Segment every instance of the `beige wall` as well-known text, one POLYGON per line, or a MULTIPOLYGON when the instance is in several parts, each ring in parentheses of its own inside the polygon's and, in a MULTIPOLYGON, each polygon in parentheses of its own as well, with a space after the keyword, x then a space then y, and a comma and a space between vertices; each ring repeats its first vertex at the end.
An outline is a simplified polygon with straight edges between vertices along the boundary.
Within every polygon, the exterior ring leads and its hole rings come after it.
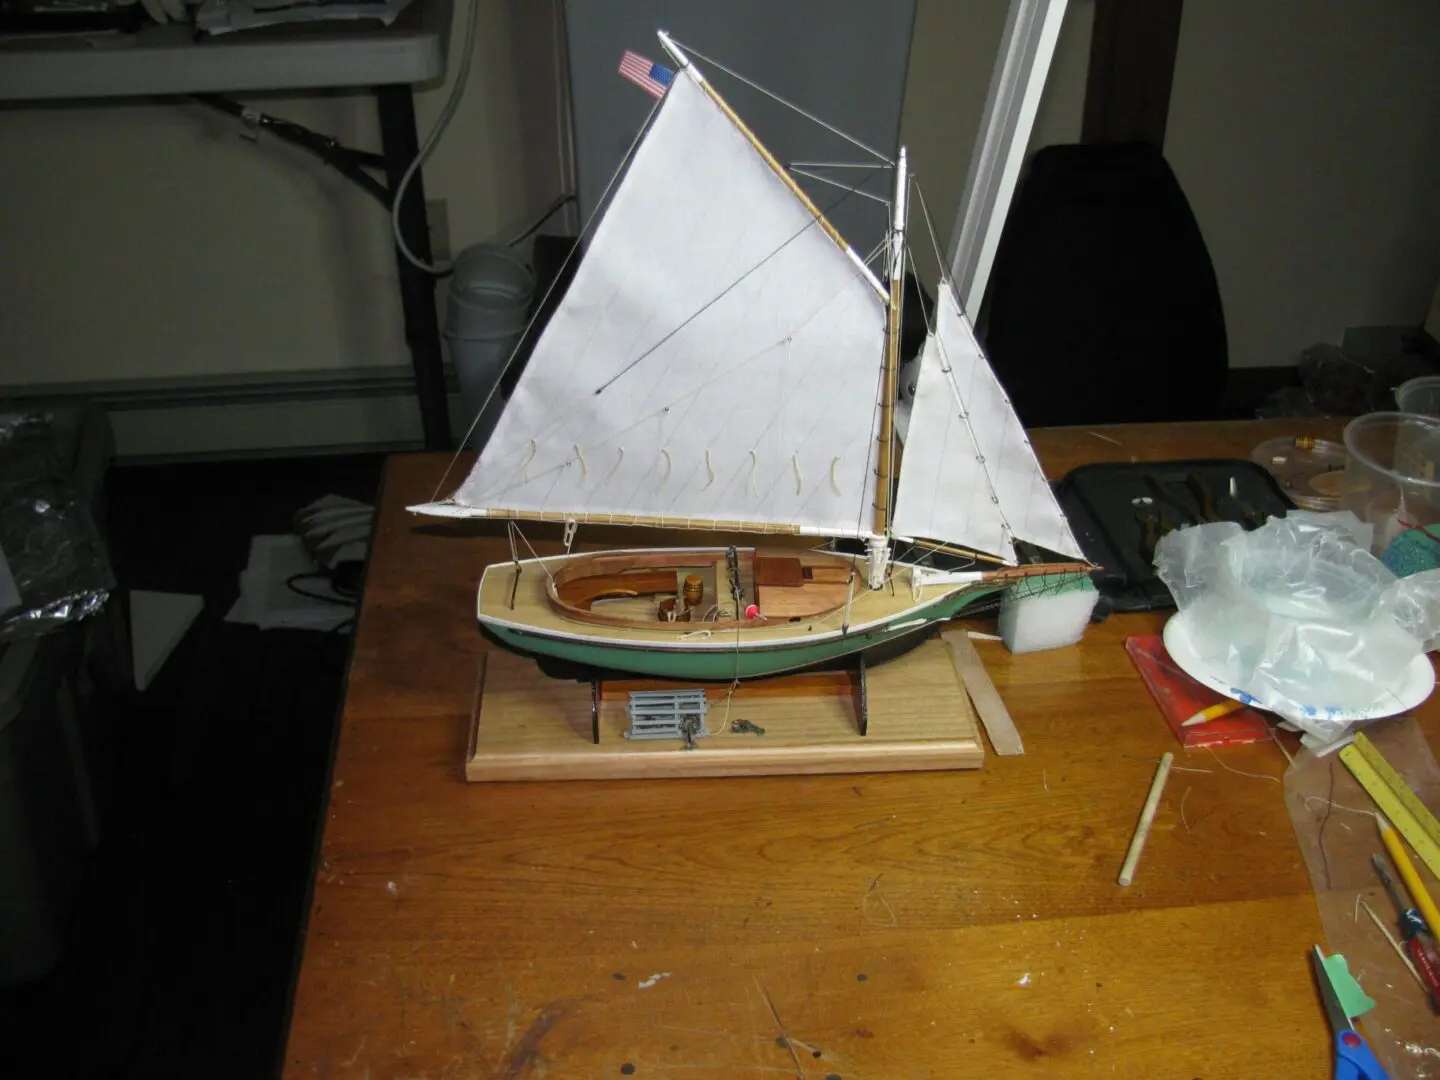
POLYGON ((1165 150, 1193 207, 1215 263, 1225 307, 1232 367, 1287 364, 1309 343, 1338 340, 1346 325, 1420 323, 1440 272, 1440 3, 1424 0, 1185 0, 1165 150))
MULTIPOLYGON (((902 123, 902 140, 907 146, 942 249, 949 246, 1006 18, 1010 0, 919 0, 902 123)), ((1031 148, 1080 140, 1094 0, 1070 0, 1031 141, 1031 148)), ((913 215, 911 243, 920 277, 932 288, 938 275, 933 246, 921 220, 913 215)))
MULTIPOLYGON (((190 103, 154 102, 0 110, 0 235, 6 257, 0 260, 0 385, 407 365, 386 215, 375 201, 305 154, 263 134, 258 145, 240 139, 235 123, 190 103)), ((546 0, 478 0, 477 52, 468 91, 445 139, 425 169, 426 196, 447 198, 454 245, 485 239, 544 206, 560 191, 551 88, 553 4, 546 0)), ((337 95, 243 99, 358 147, 379 148, 373 97, 337 95)), ((450 88, 448 84, 419 93, 416 107, 423 138, 450 88)), ((453 73, 458 63, 458 33, 447 70, 453 73)))
MULTIPOLYGON (((234 125, 195 106, 158 102, 0 109, 0 239, 0 385, 372 368, 406 364, 385 215, 372 201, 304 155, 265 136, 257 146, 240 139, 234 125)), ((1193 204, 1218 269, 1235 365, 1286 364, 1310 341, 1336 340, 1346 324, 1419 322, 1440 271, 1440 68, 1431 55, 1440 36, 1440 5, 1430 0, 1187 0, 1181 36, 1166 149, 1193 204)), ((425 174, 429 196, 447 198, 454 246, 505 232, 560 191, 553 90, 555 0, 478 0, 478 50, 469 94, 425 174)), ((942 245, 948 244, 1009 0, 920 0, 902 127, 942 245)), ((1075 141, 1080 131, 1094 2, 1071 1, 1031 145, 1075 141)), ((260 105, 361 147, 378 145, 372 101, 362 95, 264 99, 260 105)), ((367 437, 402 438, 415 424, 408 405, 382 424, 360 405, 322 441, 367 437)), ((914 246, 923 275, 933 282, 935 265, 923 224, 915 218, 914 246)), ((419 94, 420 127, 427 131, 449 86, 419 94)), ((145 422, 146 447, 165 447, 163 420, 145 422)), ((266 445, 263 414, 252 417, 254 446, 266 445)), ((284 439, 304 441, 303 421, 284 439)))

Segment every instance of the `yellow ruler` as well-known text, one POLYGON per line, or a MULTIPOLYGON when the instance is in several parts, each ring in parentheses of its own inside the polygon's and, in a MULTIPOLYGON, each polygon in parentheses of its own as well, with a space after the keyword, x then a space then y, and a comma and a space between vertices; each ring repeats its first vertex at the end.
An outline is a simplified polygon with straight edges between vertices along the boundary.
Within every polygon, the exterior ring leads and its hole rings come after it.
POLYGON ((1440 823, 1365 735, 1360 734, 1352 744, 1339 751, 1339 757, 1421 859, 1436 876, 1440 878, 1440 823))

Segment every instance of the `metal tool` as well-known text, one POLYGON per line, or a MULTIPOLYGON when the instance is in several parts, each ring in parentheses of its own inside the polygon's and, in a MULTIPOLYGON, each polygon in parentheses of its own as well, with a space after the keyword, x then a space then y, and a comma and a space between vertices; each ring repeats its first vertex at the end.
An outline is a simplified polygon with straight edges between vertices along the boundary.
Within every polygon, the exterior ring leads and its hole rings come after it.
POLYGON ((1201 520, 1207 522, 1216 522, 1225 520, 1216 508, 1213 491, 1198 471, 1192 471, 1186 476, 1185 484, 1200 510, 1201 520))
POLYGON ((1399 915, 1398 924, 1406 944, 1406 950, 1428 992, 1432 1010, 1440 1012, 1440 956, 1437 952, 1424 920, 1417 909, 1409 904, 1390 873, 1388 863, 1378 854, 1373 854, 1372 863, 1399 915))
POLYGON ((765 734, 765 729, 749 720, 744 719, 740 719, 731 722, 730 728, 733 733, 752 733, 758 736, 765 734))
POLYGON ((1158 509, 1170 508, 1179 518, 1179 526, 1195 524, 1197 520, 1183 489, 1179 484, 1148 474, 1142 477, 1159 505, 1158 509))
POLYGON ((1180 527, 1171 516, 1169 505, 1148 500, 1143 504, 1136 502, 1136 518, 1144 530, 1140 546, 1140 555, 1147 564, 1153 559, 1155 548, 1160 538, 1180 527))
POLYGON ((1389 1080, 1388 1076, 1363 1038, 1354 1028, 1350 1017, 1346 1014, 1324 964, 1324 956, 1317 944, 1311 953, 1311 961, 1333 1037, 1335 1054, 1334 1074, 1335 1080, 1389 1080))

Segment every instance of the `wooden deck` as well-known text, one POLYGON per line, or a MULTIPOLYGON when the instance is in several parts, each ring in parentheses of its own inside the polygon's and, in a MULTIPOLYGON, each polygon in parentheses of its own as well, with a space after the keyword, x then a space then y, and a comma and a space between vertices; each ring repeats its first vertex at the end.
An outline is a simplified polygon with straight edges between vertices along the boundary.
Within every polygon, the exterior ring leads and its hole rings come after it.
MULTIPOLYGON (((548 594, 548 577, 535 561, 525 562, 517 585, 514 563, 488 567, 479 586, 478 610, 497 620, 538 631, 548 631, 630 643, 651 643, 674 646, 679 640, 704 641, 706 632, 733 645, 737 632, 748 643, 778 644, 831 634, 843 626, 845 615, 844 604, 811 619, 720 624, 709 627, 700 622, 668 623, 660 622, 625 624, 584 620, 558 609, 548 594)), ((889 619, 952 593, 956 586, 922 586, 918 600, 912 595, 910 567, 898 566, 888 587, 878 590, 858 587, 850 608, 849 624, 852 628, 889 619)), ((849 557, 807 551, 804 561, 849 568, 849 557)), ((693 565, 702 566, 724 558, 724 549, 697 549, 693 565)), ((563 570, 567 562, 590 557, 574 555, 543 560, 552 575, 563 570)), ((692 561, 680 556, 676 561, 689 566, 692 561)))

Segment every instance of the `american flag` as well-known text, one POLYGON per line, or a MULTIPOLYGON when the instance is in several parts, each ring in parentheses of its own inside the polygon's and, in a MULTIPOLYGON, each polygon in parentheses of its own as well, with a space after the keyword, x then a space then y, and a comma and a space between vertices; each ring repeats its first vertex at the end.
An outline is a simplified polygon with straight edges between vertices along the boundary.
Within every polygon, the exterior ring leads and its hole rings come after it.
POLYGON ((627 49, 623 55, 618 72, 625 78, 631 81, 656 98, 662 97, 674 77, 673 71, 627 49))

